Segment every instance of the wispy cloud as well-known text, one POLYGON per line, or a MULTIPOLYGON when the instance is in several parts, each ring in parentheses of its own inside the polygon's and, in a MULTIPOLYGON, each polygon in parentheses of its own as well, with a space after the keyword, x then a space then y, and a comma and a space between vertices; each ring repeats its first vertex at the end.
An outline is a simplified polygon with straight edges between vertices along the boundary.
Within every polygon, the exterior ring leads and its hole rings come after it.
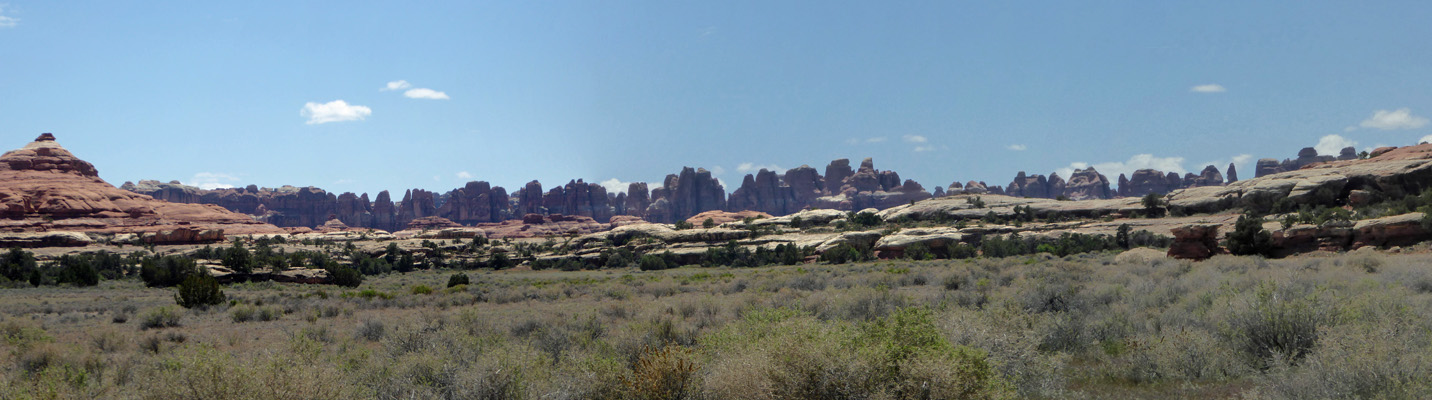
POLYGON ((1356 146, 1358 142, 1335 134, 1323 136, 1313 148, 1321 155, 1330 155, 1335 156, 1339 155, 1342 148, 1356 146))
POLYGON ((910 143, 925 143, 929 141, 926 137, 919 135, 904 135, 903 138, 904 141, 910 143))
POLYGON ((1008 146, 1007 145, 1007 149, 1014 151, 1023 151, 1027 150, 1027 146, 1023 144, 1012 144, 1008 146))
POLYGON ((449 99, 449 96, 443 92, 425 88, 416 88, 414 89, 410 89, 403 93, 405 97, 417 99, 426 99, 445 100, 449 99))
POLYGON ((310 118, 306 123, 310 125, 345 121, 362 120, 373 113, 369 107, 358 105, 351 105, 343 100, 337 100, 325 103, 308 102, 301 111, 300 115, 310 118))
MULTIPOLYGON (((1183 166, 1185 159, 1181 157, 1157 157, 1151 154, 1139 154, 1131 157, 1126 161, 1120 162, 1105 162, 1092 164, 1091 166, 1114 182, 1121 173, 1131 177, 1134 171, 1141 169, 1155 169, 1165 173, 1174 172, 1181 175, 1188 172, 1183 166)), ((1068 178, 1074 170, 1088 168, 1091 164, 1082 162, 1075 162, 1066 167, 1055 170, 1061 177, 1068 178)))
POLYGON ((4 9, 6 5, 0 3, 0 28, 13 28, 17 26, 19 19, 5 15, 3 15, 5 10, 4 9))
POLYGON ((200 172, 195 174, 186 182, 181 182, 186 185, 198 187, 202 189, 209 190, 227 188, 234 188, 236 183, 240 180, 238 177, 226 173, 200 172))
POLYGON ((1218 84, 1205 84, 1191 87, 1189 92, 1202 93, 1219 93, 1226 92, 1226 88, 1218 84))
POLYGON ((380 89, 380 91, 392 91, 406 89, 412 86, 411 84, 405 80, 399 80, 397 81, 392 81, 387 83, 385 87, 380 89))
POLYGON ((737 172, 743 174, 759 171, 761 169, 765 169, 777 172, 784 171, 778 166, 773 164, 769 165, 757 165, 753 163, 747 162, 746 163, 742 163, 737 166, 737 172))
POLYGON ((472 179, 473 175, 467 171, 462 171, 455 173, 455 175, 458 179, 472 179))
MULTIPOLYGON (((1359 124, 1359 127, 1383 130, 1399 130, 1416 129, 1426 126, 1429 122, 1428 118, 1412 115, 1409 108, 1401 108, 1396 110, 1376 110, 1373 115, 1359 124)), ((1353 129, 1353 127, 1349 127, 1349 131, 1353 129)))
POLYGON ((1430 143, 1432 143, 1432 135, 1427 135, 1418 140, 1417 144, 1430 143))
POLYGON ((936 150, 934 146, 927 145, 923 145, 921 146, 917 146, 912 150, 915 152, 927 152, 936 150))

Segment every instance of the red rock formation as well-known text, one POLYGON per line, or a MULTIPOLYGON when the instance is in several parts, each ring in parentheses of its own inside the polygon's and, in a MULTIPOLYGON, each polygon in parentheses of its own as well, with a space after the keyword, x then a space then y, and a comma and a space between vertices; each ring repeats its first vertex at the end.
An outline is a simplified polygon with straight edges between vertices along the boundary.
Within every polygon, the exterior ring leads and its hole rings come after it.
POLYGON ((1236 169, 1233 163, 1230 163, 1227 169, 1227 183, 1233 183, 1238 181, 1238 177, 1237 174, 1236 169))
POLYGON ((525 185, 518 193, 519 205, 516 214, 539 214, 543 213, 543 192, 541 182, 534 180, 525 185))
POLYGON ((415 219, 409 222, 404 230, 435 230, 447 228, 455 228, 464 226, 446 218, 432 216, 415 219))
POLYGON ((545 216, 534 214, 528 214, 521 220, 510 220, 499 223, 490 223, 478 224, 477 227, 485 231, 488 237, 493 239, 516 238, 552 237, 575 236, 604 231, 612 228, 611 224, 598 223, 590 217, 580 216, 566 216, 558 214, 545 216))
POLYGON ((170 203, 114 187, 101 179, 93 165, 78 158, 57 144, 52 135, 44 134, 23 148, 0 155, 0 219, 0 231, 17 232, 69 231, 103 233, 150 233, 157 243, 166 243, 167 238, 182 237, 186 240, 198 237, 222 240, 224 234, 283 233, 282 229, 259 222, 248 216, 234 213, 219 207, 208 205, 170 203))
POLYGON ((848 159, 837 159, 828 164, 826 168, 824 177, 825 185, 823 192, 826 195, 832 195, 839 194, 845 181, 854 174, 848 159))
POLYGON ((650 221, 668 223, 684 219, 704 211, 725 209, 726 195, 723 187, 707 170, 684 167, 680 175, 667 175, 663 187, 652 190, 652 203, 646 211, 646 219, 650 221))
POLYGON ((609 221, 612 215, 612 210, 605 188, 599 184, 591 183, 586 183, 579 179, 570 182, 564 186, 554 187, 543 196, 543 202, 546 212, 552 214, 577 215, 590 217, 601 223, 609 221))
POLYGON ((1218 242, 1219 237, 1218 232, 1221 225, 1217 224, 1193 224, 1174 228, 1172 230, 1174 241, 1167 254, 1169 257, 1181 259, 1204 260, 1214 255, 1226 252, 1219 247, 1218 242))
POLYGON ((1092 167, 1082 170, 1075 170, 1072 174, 1063 192, 1064 197, 1073 200, 1106 199, 1115 197, 1115 192, 1111 190, 1109 180, 1103 175, 1098 172, 1092 167))
POLYGON ((436 211, 436 215, 456 222, 463 225, 470 225, 487 222, 496 222, 508 219, 512 216, 510 209, 509 198, 504 188, 500 187, 492 187, 488 182, 482 181, 467 182, 464 187, 456 189, 444 195, 446 199, 436 211))
POLYGON ((1167 194, 1182 187, 1182 179, 1173 173, 1165 174, 1160 171, 1151 169, 1141 169, 1134 172, 1132 178, 1126 179, 1121 175, 1118 192, 1121 197, 1141 197, 1149 193, 1167 194))
POLYGON ((628 185, 628 189, 626 193, 625 204, 626 215, 629 215, 641 218, 646 216, 646 211, 651 204, 651 199, 647 184, 643 182, 633 182, 628 185))

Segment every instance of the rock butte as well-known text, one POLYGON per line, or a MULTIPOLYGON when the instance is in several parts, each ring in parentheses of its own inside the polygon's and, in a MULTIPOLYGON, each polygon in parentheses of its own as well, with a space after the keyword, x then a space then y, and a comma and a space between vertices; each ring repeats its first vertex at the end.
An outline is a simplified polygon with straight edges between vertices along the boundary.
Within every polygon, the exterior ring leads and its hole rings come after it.
POLYGON ((0 156, 0 231, 9 234, 26 234, 56 232, 76 232, 96 234, 136 234, 139 240, 158 244, 222 241, 225 234, 268 234, 285 232, 276 226, 260 222, 249 216, 211 205, 171 203, 117 188, 101 179, 95 166, 76 157, 57 143, 53 135, 45 133, 28 145, 0 156))

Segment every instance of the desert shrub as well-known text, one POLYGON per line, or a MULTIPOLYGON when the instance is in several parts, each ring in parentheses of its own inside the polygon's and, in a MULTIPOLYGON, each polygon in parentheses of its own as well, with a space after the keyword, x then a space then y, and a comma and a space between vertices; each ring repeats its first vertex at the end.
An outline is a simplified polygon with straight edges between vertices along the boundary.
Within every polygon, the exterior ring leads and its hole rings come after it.
POLYGON ((410 288, 410 293, 416 295, 427 295, 432 293, 433 289, 429 286, 420 284, 421 285, 416 285, 410 288))
POLYGON ((914 243, 905 248, 903 256, 908 259, 915 260, 927 260, 934 259, 935 255, 931 251, 928 246, 923 243, 914 243))
POLYGON ((880 224, 884 221, 877 215, 869 212, 852 212, 847 215, 847 219, 853 224, 863 227, 872 227, 880 224))
POLYGON ((383 338, 385 330, 385 326, 382 321, 369 319, 364 321, 359 324, 355 331, 355 337, 370 341, 378 341, 383 338))
POLYGON ((43 328, 22 322, 12 320, 0 325, 0 337, 6 345, 21 349, 27 348, 36 344, 51 342, 54 340, 43 328))
POLYGON ((159 307, 143 314, 140 318, 140 329, 142 330, 163 328, 180 326, 180 313, 172 307, 159 307))
POLYGON ((1266 369, 1274 360, 1295 364, 1308 354, 1317 343, 1320 329, 1334 322, 1334 316, 1328 306, 1322 303, 1316 293, 1307 293, 1308 289, 1297 289, 1289 287, 1280 287, 1273 283, 1263 282, 1243 297, 1242 303, 1227 316, 1227 329, 1224 333, 1225 338, 1254 366, 1266 369))
POLYGON ((230 311, 230 315, 233 322, 238 323, 252 321, 257 313, 257 309, 254 307, 246 305, 238 305, 240 306, 231 307, 230 311))
POLYGON ((693 382, 693 374, 696 369, 695 364, 685 350, 674 345, 658 348, 648 347, 643 350, 641 355, 628 374, 619 378, 624 393, 631 399, 671 400, 691 398, 693 382))
POLYGON ((455 273, 448 278, 447 287, 451 288, 460 285, 466 285, 470 284, 470 280, 467 274, 461 273, 455 273))
POLYGON ((1271 398, 1300 399, 1325 398, 1368 399, 1381 398, 1432 398, 1432 371, 1425 367, 1432 362, 1432 352, 1429 348, 1425 328, 1398 322, 1385 324, 1358 326, 1341 326, 1329 329, 1316 348, 1295 368, 1279 368, 1260 382, 1259 394, 1271 398))
POLYGON ((225 297, 216 279, 206 274, 189 275, 178 287, 174 298, 177 304, 186 308, 204 307, 221 304, 225 301, 225 297))

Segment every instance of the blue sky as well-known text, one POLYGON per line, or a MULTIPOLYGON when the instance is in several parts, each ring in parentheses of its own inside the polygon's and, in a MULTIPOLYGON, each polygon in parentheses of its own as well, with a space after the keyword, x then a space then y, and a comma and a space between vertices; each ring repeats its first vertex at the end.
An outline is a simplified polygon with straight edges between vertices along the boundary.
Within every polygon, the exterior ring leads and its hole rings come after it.
POLYGON ((446 192, 469 180, 484 180, 513 189, 534 178, 548 187, 573 179, 657 182, 684 166, 711 168, 733 191, 749 168, 823 166, 832 159, 873 157, 879 169, 892 169, 931 188, 974 179, 1004 185, 1020 170, 1041 174, 1092 164, 1110 177, 1143 166, 1193 172, 1214 161, 1221 169, 1233 160, 1247 178, 1257 157, 1291 158, 1299 148, 1412 144, 1432 133, 1427 117, 1432 115, 1432 2, 897 2, 429 2, 409 3, 335 2, 45 2, 15 0, 0 6, 0 136, 16 149, 41 132, 54 132, 64 146, 96 165, 111 184, 146 178, 206 185, 317 186, 339 193, 422 188, 446 192))

